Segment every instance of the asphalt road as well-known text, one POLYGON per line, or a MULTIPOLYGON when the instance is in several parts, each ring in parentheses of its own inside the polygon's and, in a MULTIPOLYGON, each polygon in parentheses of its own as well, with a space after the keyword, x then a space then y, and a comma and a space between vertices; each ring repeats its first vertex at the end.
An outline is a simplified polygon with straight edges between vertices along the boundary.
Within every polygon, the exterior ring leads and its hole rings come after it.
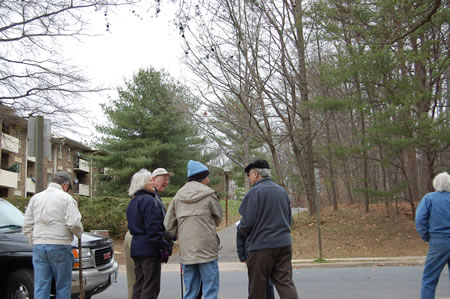
MULTIPOLYGON (((398 267, 363 267, 306 269, 294 270, 293 276, 300 298, 305 299, 379 299, 383 298, 396 299, 404 299, 419 298, 421 277, 423 266, 402 266, 398 267)), ((220 299, 232 299, 247 298, 247 275, 245 271, 220 271, 220 299)), ((181 298, 181 289, 179 272, 162 272, 161 290, 159 298, 164 299, 170 299, 181 298)), ((118 281, 102 293, 93 297, 96 299, 122 299, 127 297, 126 277, 125 273, 121 272, 118 281)), ((441 275, 435 299, 450 299, 450 282, 447 268, 445 268, 441 275)))

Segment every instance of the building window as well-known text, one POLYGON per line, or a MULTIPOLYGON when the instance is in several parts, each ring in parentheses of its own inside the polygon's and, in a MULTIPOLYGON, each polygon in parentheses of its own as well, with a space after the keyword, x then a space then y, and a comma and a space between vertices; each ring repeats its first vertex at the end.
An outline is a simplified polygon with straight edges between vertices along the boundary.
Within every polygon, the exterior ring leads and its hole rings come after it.
POLYGON ((18 172, 18 181, 21 181, 22 169, 22 164, 17 162, 15 163, 16 169, 17 174, 18 172))
POLYGON ((50 155, 50 157, 48 157, 48 160, 51 161, 53 157, 53 154, 55 150, 55 147, 53 146, 51 146, 50 155))
POLYGON ((9 154, 5 152, 2 152, 1 155, 1 169, 3 169, 8 170, 9 166, 9 154))
POLYGON ((22 142, 21 135, 19 131, 17 131, 17 136, 19 143, 19 148, 22 148, 22 142))
POLYGON ((58 148, 58 158, 61 159, 62 159, 62 145, 59 145, 58 148))
POLYGON ((16 162, 15 161, 12 165, 7 168, 8 171, 12 172, 19 173, 20 169, 20 163, 16 162))
POLYGON ((71 150, 70 146, 68 149, 68 155, 67 159, 68 161, 72 161, 71 150))
POLYGON ((10 127, 7 125, 3 123, 2 128, 2 132, 9 135, 10 133, 10 127))

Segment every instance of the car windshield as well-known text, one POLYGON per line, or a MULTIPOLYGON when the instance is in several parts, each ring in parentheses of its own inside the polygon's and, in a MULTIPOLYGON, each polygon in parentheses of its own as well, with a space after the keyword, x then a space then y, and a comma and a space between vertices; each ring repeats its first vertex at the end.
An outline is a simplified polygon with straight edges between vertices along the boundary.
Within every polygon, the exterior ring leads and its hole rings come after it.
POLYGON ((7 201, 2 199, 0 199, 0 229, 14 229, 21 228, 23 225, 24 218, 24 214, 18 209, 7 201))

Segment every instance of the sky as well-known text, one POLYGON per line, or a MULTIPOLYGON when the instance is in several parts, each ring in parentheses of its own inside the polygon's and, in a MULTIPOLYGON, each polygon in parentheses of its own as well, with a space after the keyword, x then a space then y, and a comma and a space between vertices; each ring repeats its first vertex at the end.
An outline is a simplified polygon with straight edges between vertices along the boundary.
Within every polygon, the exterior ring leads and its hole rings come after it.
MULTIPOLYGON (((108 13, 106 18, 103 13, 93 13, 88 18, 91 23, 89 33, 96 36, 82 37, 80 42, 70 41, 64 45, 65 55, 77 67, 84 69, 84 75, 91 79, 93 84, 114 88, 110 91, 94 94, 88 96, 93 117, 79 121, 86 122, 88 127, 93 128, 93 124, 98 124, 106 120, 100 107, 100 103, 107 103, 108 97, 117 98, 117 86, 123 86, 125 80, 130 80, 134 74, 141 68, 146 68, 152 66, 157 69, 164 69, 176 79, 183 81, 185 74, 180 60, 184 55, 177 29, 173 22, 174 14, 176 8, 175 4, 165 4, 156 18, 155 10, 148 11, 144 9, 136 10, 140 15, 136 16, 128 6, 115 10, 115 13, 108 13), (106 29, 106 24, 110 24, 108 32, 106 29)), ((94 129, 82 130, 83 136, 67 132, 63 132, 67 137, 84 142, 88 141, 95 131, 94 129)))

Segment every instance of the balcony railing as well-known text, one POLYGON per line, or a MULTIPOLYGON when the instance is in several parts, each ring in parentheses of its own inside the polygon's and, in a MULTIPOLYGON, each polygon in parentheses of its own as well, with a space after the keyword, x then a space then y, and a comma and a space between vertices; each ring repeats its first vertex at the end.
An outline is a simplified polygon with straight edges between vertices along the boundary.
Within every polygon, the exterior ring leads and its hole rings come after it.
POLYGON ((85 172, 89 172, 89 162, 83 159, 79 158, 78 161, 75 162, 74 168, 75 170, 79 170, 85 172))
POLYGON ((2 132, 1 147, 1 148, 14 153, 19 153, 19 139, 10 135, 3 133, 2 132))
POLYGON ((2 169, 0 169, 0 186, 2 186, 12 188, 17 188, 18 182, 18 173, 9 171, 2 169))
POLYGON ((79 194, 85 196, 89 196, 89 185, 83 184, 79 184, 79 194))
POLYGON ((77 183, 75 183, 73 192, 76 194, 82 195, 84 196, 88 196, 90 195, 89 191, 89 185, 77 183))
POLYGON ((36 191, 36 185, 35 181, 31 178, 27 178, 26 181, 26 188, 27 192, 31 193, 35 193, 36 191))

